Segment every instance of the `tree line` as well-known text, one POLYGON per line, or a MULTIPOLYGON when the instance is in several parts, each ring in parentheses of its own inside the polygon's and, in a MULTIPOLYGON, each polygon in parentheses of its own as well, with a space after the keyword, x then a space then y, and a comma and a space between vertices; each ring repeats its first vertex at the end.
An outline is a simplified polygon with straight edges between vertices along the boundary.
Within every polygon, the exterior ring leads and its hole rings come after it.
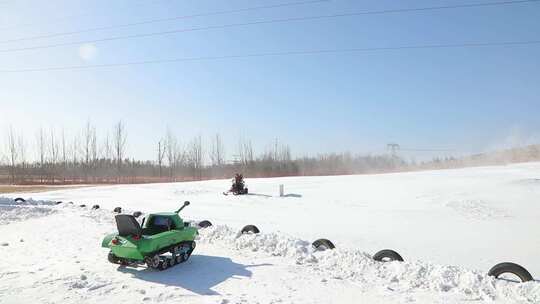
POLYGON ((407 165, 405 161, 397 157, 388 155, 366 156, 343 153, 321 154, 316 156, 293 158, 290 146, 276 140, 261 153, 255 154, 251 140, 240 139, 234 152, 228 159, 222 138, 218 133, 204 140, 201 136, 196 136, 182 145, 174 133, 170 130, 155 142, 155 160, 138 160, 130 157, 127 150, 128 134, 124 123, 119 120, 103 138, 98 138, 96 128, 91 122, 87 122, 79 135, 68 137, 64 131, 59 132, 40 128, 34 141, 30 144, 10 126, 6 133, 6 139, 0 155, 0 183, 21 184, 77 184, 169 182, 221 178, 228 178, 238 172, 242 173, 247 177, 271 177, 280 176, 348 174, 395 171, 407 165), (29 151, 33 152, 36 156, 30 158, 29 151))

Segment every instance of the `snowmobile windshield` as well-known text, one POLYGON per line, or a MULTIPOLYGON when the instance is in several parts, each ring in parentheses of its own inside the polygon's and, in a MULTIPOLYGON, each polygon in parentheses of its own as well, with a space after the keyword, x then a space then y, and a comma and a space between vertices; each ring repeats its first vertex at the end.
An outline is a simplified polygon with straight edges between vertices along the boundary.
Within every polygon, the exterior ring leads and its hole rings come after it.
POLYGON ((163 217, 157 216, 159 217, 155 217, 153 222, 154 226, 170 226, 170 223, 169 218, 163 217))
POLYGON ((118 215, 115 217, 117 224, 117 228, 120 236, 128 236, 133 235, 137 236, 141 235, 142 231, 142 230, 139 224, 135 218, 131 215, 118 215))

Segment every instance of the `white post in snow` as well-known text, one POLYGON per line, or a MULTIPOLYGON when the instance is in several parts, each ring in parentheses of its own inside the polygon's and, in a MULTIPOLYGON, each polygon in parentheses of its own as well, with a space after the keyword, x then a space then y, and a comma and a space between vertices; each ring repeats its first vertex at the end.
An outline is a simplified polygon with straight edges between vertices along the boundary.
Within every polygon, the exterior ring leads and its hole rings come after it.
POLYGON ((281 184, 280 183, 279 188, 280 197, 283 197, 284 195, 284 186, 285 185, 281 184))

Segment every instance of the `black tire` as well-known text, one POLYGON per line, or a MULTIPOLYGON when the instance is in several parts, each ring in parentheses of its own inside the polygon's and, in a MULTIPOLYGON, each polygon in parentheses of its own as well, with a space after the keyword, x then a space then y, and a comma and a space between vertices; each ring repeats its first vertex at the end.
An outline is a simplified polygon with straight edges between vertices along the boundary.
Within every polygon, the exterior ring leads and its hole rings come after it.
POLYGON ((187 242, 183 242, 176 248, 178 248, 176 258, 176 263, 179 264, 187 261, 191 255, 196 246, 195 242, 193 241, 185 241, 187 242))
POLYGON ((60 201, 58 201, 57 200, 56 205, 62 204, 64 202, 60 201))
POLYGON ((96 204, 97 205, 93 205, 92 208, 94 210, 96 210, 100 208, 100 206, 96 204))
POLYGON ((189 259, 190 255, 191 254, 186 253, 182 253, 184 254, 181 254, 181 258, 182 262, 185 262, 189 259))
POLYGON ((381 250, 374 255, 373 254, 373 259, 377 261, 383 262, 394 261, 398 261, 403 262, 404 260, 400 254, 393 250, 387 249, 383 249, 385 250, 381 250))
POLYGON ((114 252, 109 252, 108 257, 108 261, 111 263, 116 264, 120 264, 120 260, 117 256, 112 253, 114 252))
POLYGON ((81 204, 81 205, 78 206, 80 207, 86 207, 86 205, 85 204, 81 204))
POLYGON ((149 256, 145 257, 144 262, 146 263, 147 267, 153 269, 157 269, 160 267, 161 263, 161 262, 158 255, 151 255, 153 256, 149 256))
POLYGON ((533 279, 532 275, 523 267, 517 264, 508 262, 503 262, 505 263, 500 263, 494 266, 489 270, 488 275, 497 278, 504 273, 511 273, 519 277, 522 282, 532 281, 533 279))
POLYGON ((17 197, 19 198, 15 198, 14 201, 18 203, 24 203, 27 201, 23 198, 17 197))
POLYGON ((173 255, 171 256, 176 256, 180 254, 180 246, 176 246, 170 249, 172 250, 168 251, 173 255))
POLYGON ((121 213, 122 212, 122 208, 121 207, 118 207, 114 208, 113 212, 117 213, 121 213))
POLYGON ((335 249, 335 246, 330 240, 326 239, 319 239, 315 241, 312 244, 313 247, 318 250, 331 249, 335 249))
POLYGON ((141 216, 142 214, 143 213, 139 211, 135 211, 133 214, 134 217, 137 218, 141 216))
POLYGON ((212 223, 211 222, 207 220, 204 220, 200 222, 199 221, 198 226, 201 228, 206 228, 212 226, 212 223))
POLYGON ((160 261, 159 266, 159 270, 165 270, 169 268, 170 266, 169 260, 167 259, 162 259, 164 260, 160 261))
POLYGON ((175 264, 179 264, 183 262, 184 262, 183 256, 179 254, 180 255, 178 255, 174 257, 175 261, 175 264))
POLYGON ((260 231, 256 226, 252 225, 247 225, 241 229, 241 234, 251 233, 256 234, 260 233, 260 231))

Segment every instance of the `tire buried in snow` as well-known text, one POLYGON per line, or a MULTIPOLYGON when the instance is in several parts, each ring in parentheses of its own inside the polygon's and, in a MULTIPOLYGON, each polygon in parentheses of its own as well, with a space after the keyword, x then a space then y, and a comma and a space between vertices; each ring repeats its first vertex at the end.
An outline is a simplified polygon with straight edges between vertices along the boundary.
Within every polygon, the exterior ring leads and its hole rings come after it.
POLYGON ((326 239, 319 239, 315 241, 312 244, 313 247, 318 250, 335 249, 335 246, 330 240, 326 239))
POLYGON ((122 212, 122 208, 120 207, 115 207, 113 211, 113 212, 117 213, 121 213, 122 212))
POLYGON ((505 263, 500 263, 494 266, 489 270, 488 275, 497 278, 501 275, 505 273, 510 273, 515 275, 519 277, 522 282, 532 281, 533 279, 532 275, 523 267, 517 264, 508 262, 503 262, 505 263))
POLYGON ((15 198, 14 201, 18 203, 24 203, 27 201, 23 198, 19 197, 17 198, 15 198))
POLYGON ((260 233, 260 230, 254 225, 247 225, 241 229, 241 234, 251 233, 256 234, 260 233))
POLYGON ((199 221, 198 226, 201 228, 206 228, 212 226, 212 223, 211 222, 207 220, 204 220, 200 222, 199 221))
POLYGON ((403 262, 404 260, 400 254, 393 250, 389 249, 383 249, 385 250, 381 250, 374 255, 373 256, 374 260, 382 262, 397 261, 403 262))
POLYGON ((142 214, 142 212, 140 211, 135 211, 133 214, 134 217, 137 218, 141 216, 142 214))

